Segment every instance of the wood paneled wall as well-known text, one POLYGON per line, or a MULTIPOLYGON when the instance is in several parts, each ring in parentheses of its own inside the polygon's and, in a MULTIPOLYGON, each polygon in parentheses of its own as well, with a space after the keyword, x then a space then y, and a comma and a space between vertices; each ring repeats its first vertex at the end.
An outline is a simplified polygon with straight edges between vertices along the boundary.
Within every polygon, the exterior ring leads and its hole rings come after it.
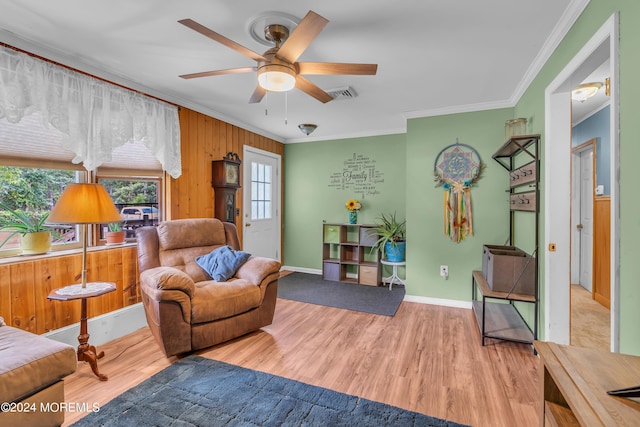
POLYGON ((593 283, 592 290, 593 298, 605 307, 610 308, 610 241, 610 205, 611 201, 610 196, 601 196, 594 198, 593 263, 593 283))
MULTIPOLYGON (((81 252, 68 255, 56 255, 48 257, 39 257, 0 265, 0 316, 4 317, 7 324, 35 333, 40 334, 79 322, 80 318, 80 300, 68 301, 54 301, 46 299, 50 292, 54 289, 81 282, 82 258, 81 252)), ((116 283, 116 291, 88 300, 88 315, 93 317, 137 303, 141 301, 138 290, 137 250, 135 246, 103 249, 92 251, 87 254, 87 281, 104 281, 116 283)))
MULTIPOLYGON (((181 138, 182 176, 177 179, 170 179, 170 184, 168 205, 170 212, 170 218, 175 219, 203 217, 214 217, 214 191, 211 184, 212 174, 211 160, 221 160, 229 152, 237 153, 242 161, 244 145, 246 145, 284 156, 284 144, 205 115, 182 107, 179 112, 181 138)), ((242 243, 242 231, 241 220, 243 216, 242 201, 244 182, 238 191, 236 199, 240 215, 236 217, 239 237, 242 243)), ((241 169, 245 166, 243 162, 241 169)))
MULTIPOLYGON (((179 113, 181 133, 182 175, 179 179, 168 179, 163 193, 166 199, 167 217, 172 219, 202 217, 214 217, 211 161, 220 159, 228 152, 237 152, 242 160, 244 145, 283 155, 284 145, 278 142, 191 110, 181 108, 179 113)), ((51 290, 79 282, 81 273, 81 253, 74 253, 21 259, 0 264, 0 316, 4 317, 7 324, 39 334, 79 322, 80 314, 80 301, 51 301, 46 298, 51 290)), ((95 317, 139 302, 137 256, 136 246, 125 246, 118 248, 105 248, 87 253, 88 281, 107 281, 116 283, 118 291, 88 300, 89 317, 95 317)), ((240 214, 238 220, 242 219, 242 188, 237 197, 240 214)), ((238 226, 238 233, 242 240, 242 227, 238 226)))

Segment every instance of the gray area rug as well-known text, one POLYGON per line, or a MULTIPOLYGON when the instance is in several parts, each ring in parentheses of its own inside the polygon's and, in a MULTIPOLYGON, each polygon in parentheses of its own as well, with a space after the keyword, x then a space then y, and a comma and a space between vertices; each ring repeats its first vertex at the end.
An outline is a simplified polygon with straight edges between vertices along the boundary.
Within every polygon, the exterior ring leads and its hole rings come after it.
POLYGON ((221 362, 191 355, 175 363, 101 407, 99 412, 91 413, 72 425, 77 427, 88 426, 212 426, 447 426, 461 426, 454 423, 380 403, 221 362))
POLYGON ((394 316, 405 295, 405 290, 403 286, 394 286, 390 291, 387 285, 379 287, 324 280, 320 275, 294 272, 279 279, 278 290, 278 297, 280 298, 345 309, 389 316, 394 316))

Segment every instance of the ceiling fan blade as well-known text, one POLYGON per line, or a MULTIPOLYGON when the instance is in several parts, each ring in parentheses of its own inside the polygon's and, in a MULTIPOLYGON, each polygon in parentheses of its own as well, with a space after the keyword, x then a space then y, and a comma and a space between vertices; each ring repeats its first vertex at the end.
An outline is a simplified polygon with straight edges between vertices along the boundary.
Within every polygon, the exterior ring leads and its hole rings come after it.
POLYGON ((312 11, 309 11, 305 17, 301 21, 277 52, 276 56, 293 64, 303 52, 326 26, 329 21, 328 20, 312 11))
POLYGON ((377 64, 366 64, 344 63, 304 62, 297 63, 300 74, 325 75, 332 75, 336 74, 343 75, 375 75, 377 72, 377 64))
POLYGON ((330 95, 320 88, 308 80, 303 77, 299 75, 296 78, 296 87, 311 96, 324 103, 331 101, 333 99, 330 95))
POLYGON ((267 90, 263 88, 259 85, 257 85, 257 86, 249 101, 249 103, 260 103, 264 96, 267 94, 267 90))
POLYGON ((178 21, 178 22, 195 31, 234 50, 245 56, 257 61, 263 61, 266 59, 261 55, 241 45, 190 19, 184 19, 178 21))
POLYGON ((189 79, 203 77, 220 75, 241 73, 257 71, 257 67, 246 67, 242 68, 237 68, 218 70, 209 71, 187 74, 178 76, 184 79, 189 79))

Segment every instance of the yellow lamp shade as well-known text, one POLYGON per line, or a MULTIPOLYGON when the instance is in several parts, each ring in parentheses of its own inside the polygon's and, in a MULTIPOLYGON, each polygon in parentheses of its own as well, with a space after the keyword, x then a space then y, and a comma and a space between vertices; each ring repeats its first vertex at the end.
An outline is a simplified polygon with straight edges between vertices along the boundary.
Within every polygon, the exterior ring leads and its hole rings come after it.
POLYGON ((111 198, 104 187, 99 184, 77 183, 68 185, 64 191, 48 217, 47 222, 57 224, 86 224, 120 222, 121 219, 120 215, 111 198))

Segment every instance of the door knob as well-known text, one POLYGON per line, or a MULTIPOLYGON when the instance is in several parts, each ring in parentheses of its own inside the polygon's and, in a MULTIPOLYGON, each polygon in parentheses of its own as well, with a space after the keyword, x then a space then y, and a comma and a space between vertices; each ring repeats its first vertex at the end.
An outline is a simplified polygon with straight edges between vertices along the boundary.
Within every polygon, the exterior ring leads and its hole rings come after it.
POLYGON ((577 229, 581 230, 582 228, 583 230, 583 225, 582 224, 578 224, 577 227, 577 229))
POLYGON ((245 227, 250 227, 251 225, 251 223, 245 223, 245 227))

